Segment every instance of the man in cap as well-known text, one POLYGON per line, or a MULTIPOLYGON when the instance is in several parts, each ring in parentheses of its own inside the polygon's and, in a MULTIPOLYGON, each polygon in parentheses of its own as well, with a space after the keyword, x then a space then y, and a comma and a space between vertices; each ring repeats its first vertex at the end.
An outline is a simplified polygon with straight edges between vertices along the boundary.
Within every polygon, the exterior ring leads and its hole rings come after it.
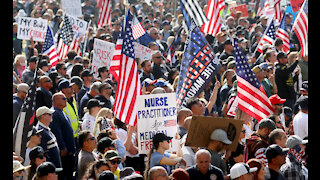
POLYGON ((222 32, 218 32, 216 35, 217 40, 213 46, 213 49, 215 54, 219 53, 219 54, 223 52, 224 48, 224 43, 223 43, 226 39, 227 38, 227 34, 226 34, 222 32))
POLYGON ((219 168, 223 171, 224 175, 227 175, 227 167, 226 162, 230 156, 231 152, 227 147, 228 145, 232 144, 232 141, 229 140, 227 134, 224 130, 220 129, 216 129, 211 133, 210 138, 210 140, 208 145, 207 148, 211 155, 211 164, 219 168), (221 157, 220 153, 225 150, 226 150, 225 154, 222 156, 221 157))
POLYGON ((42 130, 42 132, 40 132, 41 137, 41 141, 40 146, 45 150, 43 151, 47 151, 48 158, 47 161, 54 163, 56 167, 62 167, 61 162, 60 152, 56 137, 52 132, 50 127, 49 126, 52 121, 52 115, 54 111, 54 110, 48 108, 44 106, 39 108, 36 111, 36 116, 38 120, 38 122, 36 126, 36 130, 42 130))
POLYGON ((93 151, 96 147, 96 139, 92 133, 88 130, 83 130, 79 132, 78 138, 78 142, 81 149, 78 155, 77 174, 77 179, 82 179, 89 165, 96 160, 95 155, 94 157, 93 151))
POLYGON ((115 175, 119 178, 120 178, 120 170, 118 166, 121 162, 121 158, 116 150, 108 150, 104 155, 104 157, 109 165, 110 169, 113 173, 115 175))
POLYGON ((300 111, 294 116, 293 120, 293 124, 294 134, 300 137, 301 138, 306 138, 304 137, 308 136, 308 96, 303 96, 303 98, 301 98, 299 107, 300 111))
POLYGON ((288 62, 287 54, 283 53, 285 52, 279 52, 277 56, 277 60, 280 62, 275 65, 276 70, 275 71, 275 81, 277 85, 278 91, 278 95, 282 98, 287 100, 284 104, 286 106, 290 106, 288 107, 293 108, 294 103, 296 99, 296 93, 294 89, 294 82, 293 78, 292 73, 297 66, 298 62, 298 60, 297 60, 292 64, 289 66, 286 65, 288 62))
POLYGON ((13 180, 19 179, 23 179, 22 178, 24 175, 25 170, 31 167, 31 165, 27 166, 23 166, 19 161, 15 160, 13 160, 13 180))
POLYGON ((296 114, 300 111, 299 110, 300 101, 304 99, 304 96, 307 96, 308 98, 308 81, 303 81, 300 89, 300 96, 295 103, 292 109, 293 109, 293 114, 297 115, 296 114))
POLYGON ((259 169, 256 167, 251 168, 245 163, 244 163, 240 162, 242 163, 237 163, 231 167, 230 172, 230 176, 231 180, 251 180, 253 179, 253 175, 252 173, 257 171, 259 169))
POLYGON ((224 42, 224 49, 222 53, 220 54, 219 59, 221 61, 226 59, 230 56, 234 56, 234 47, 232 43, 231 39, 227 38, 224 42))
POLYGON ((32 133, 30 137, 29 142, 27 145, 27 149, 26 149, 24 165, 29 165, 30 161, 29 152, 35 147, 39 145, 40 145, 41 141, 41 134, 40 134, 43 130, 44 129, 39 130, 38 131, 34 125, 32 128, 32 133))
POLYGON ((97 81, 98 82, 94 82, 90 87, 90 90, 84 94, 84 95, 81 99, 79 105, 80 105, 79 108, 78 112, 79 114, 79 118, 82 119, 85 113, 84 110, 85 106, 86 107, 89 100, 94 98, 95 97, 100 94, 99 92, 99 88, 101 84, 101 82, 97 81))
POLYGON ((102 107, 106 107, 107 108, 112 109, 111 97, 113 92, 113 87, 107 82, 105 81, 101 83, 99 87, 99 94, 94 97, 94 99, 96 99, 100 101, 102 103, 103 103, 102 107))
POLYGON ((49 65, 47 60, 46 59, 42 59, 42 61, 41 59, 38 65, 40 73, 40 74, 44 75, 48 75, 49 69, 49 65))
POLYGON ((285 164, 287 152, 288 152, 288 148, 282 148, 278 145, 274 144, 269 146, 268 146, 265 151, 265 155, 268 162, 268 166, 266 168, 265 179, 268 180, 272 180, 276 179, 279 180, 283 180, 285 179, 283 175, 279 172, 282 165, 285 164))
POLYGON ((171 31, 171 26, 169 21, 168 20, 164 20, 161 25, 162 26, 162 30, 160 32, 162 35, 162 39, 163 41, 167 41, 168 37, 170 36, 174 36, 174 34, 172 30, 171 31))
MULTIPOLYGON (((67 99, 66 103, 66 107, 63 108, 63 111, 70 121, 73 130, 73 134, 75 143, 76 143, 76 139, 79 131, 79 122, 78 109, 78 105, 74 97, 73 98, 73 94, 72 85, 73 87, 74 83, 69 84, 69 80, 65 79, 61 81, 60 82, 58 85, 59 90, 64 94, 67 99)), ((76 147, 78 147, 77 144, 76 147)))
POLYGON ((29 85, 25 83, 19 83, 17 87, 17 93, 13 94, 13 127, 14 127, 19 114, 22 106, 27 95, 29 87, 29 85))
POLYGON ((144 85, 145 89, 146 92, 144 93, 151 93, 153 89, 157 88, 156 87, 155 82, 156 84, 157 80, 152 80, 149 78, 147 78, 143 80, 141 86, 143 87, 144 85))
POLYGON ((103 158, 104 158, 104 154, 109 150, 116 150, 116 146, 115 141, 114 141, 108 137, 103 137, 105 138, 100 139, 97 144, 97 151, 100 157, 103 158))
POLYGON ((309 140, 303 140, 299 137, 295 135, 290 135, 286 142, 286 147, 290 149, 286 158, 286 162, 285 164, 281 166, 280 171, 284 176, 287 179, 307 179, 304 173, 304 169, 306 169, 302 162, 302 156, 304 156, 306 147, 305 144, 307 144, 309 140))
POLYGON ((276 124, 271 120, 266 118, 261 120, 258 125, 258 130, 252 133, 248 139, 246 140, 244 152, 245 160, 245 162, 252 158, 256 158, 261 160, 266 166, 267 162, 267 161, 264 154, 265 149, 269 146, 268 141, 268 137, 271 132, 275 129, 276 129, 276 124))
POLYGON ((78 103, 79 105, 82 98, 85 94, 86 93, 89 91, 91 86, 94 81, 93 74, 93 72, 90 72, 90 69, 85 69, 87 70, 82 71, 80 75, 80 76, 83 81, 83 85, 78 93, 78 103))
POLYGON ((98 100, 94 98, 89 100, 85 108, 86 110, 87 108, 88 112, 86 112, 82 119, 82 130, 89 130, 93 133, 94 126, 96 118, 97 115, 101 108, 102 108, 103 104, 98 100))
POLYGON ((265 15, 263 15, 260 17, 260 21, 261 22, 257 23, 263 27, 263 31, 265 31, 267 27, 268 19, 269 18, 265 15))
POLYGON ((157 79, 162 78, 167 79, 168 71, 169 73, 169 68, 165 65, 164 60, 164 58, 161 52, 162 51, 157 50, 153 52, 152 57, 153 67, 152 71, 155 79, 157 79))
POLYGON ((274 112, 274 114, 279 115, 282 113, 282 108, 284 104, 286 101, 286 99, 282 99, 277 95, 279 94, 275 94, 271 96, 270 95, 269 99, 273 108, 274 112))
MULTIPOLYGON (((50 125, 50 127, 55 136, 56 136, 59 147, 61 154, 61 160, 63 169, 63 173, 62 175, 63 177, 67 177, 67 179, 72 179, 74 167, 75 157, 74 159, 74 154, 76 151, 73 127, 72 126, 71 121, 64 111, 63 110, 67 105, 67 99, 66 95, 60 92, 54 94, 52 99, 53 103, 53 108, 55 111, 52 116, 52 122, 50 125)), ((70 90, 71 90, 71 86, 67 87, 69 84, 69 81, 65 80, 66 83, 59 84, 60 86, 58 87, 62 88, 66 87, 70 90)))
POLYGON ((58 173, 60 172, 64 169, 60 168, 56 168, 56 167, 53 163, 49 162, 44 162, 38 166, 36 170, 36 179, 43 180, 47 179, 54 180, 58 180, 57 172, 58 173))
POLYGON ((201 149, 197 151, 195 155, 196 161, 196 165, 190 167, 186 169, 190 177, 190 180, 205 179, 212 179, 223 180, 224 178, 222 170, 218 167, 214 165, 213 164, 210 152, 209 151, 204 149, 201 149))
POLYGON ((264 77, 262 81, 261 80, 261 85, 262 85, 265 91, 267 96, 269 97, 273 94, 276 94, 278 92, 276 83, 274 77, 274 75, 272 69, 273 69, 272 66, 265 62, 264 62, 260 64, 259 63, 259 68, 263 71, 264 75, 264 77))

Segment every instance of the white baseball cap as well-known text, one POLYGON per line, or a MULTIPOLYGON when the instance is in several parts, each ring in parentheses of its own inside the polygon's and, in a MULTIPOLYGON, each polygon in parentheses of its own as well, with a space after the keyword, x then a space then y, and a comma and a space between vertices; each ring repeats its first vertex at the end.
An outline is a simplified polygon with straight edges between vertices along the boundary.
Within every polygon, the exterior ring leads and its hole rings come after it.
POLYGON ((228 144, 232 144, 232 141, 229 140, 227 136, 227 134, 224 130, 220 129, 216 129, 211 133, 210 138, 211 140, 215 140, 220 141, 224 143, 230 145, 228 144))
POLYGON ((41 115, 46 114, 46 113, 51 114, 55 112, 56 111, 48 108, 49 107, 43 106, 41 107, 39 107, 36 112, 36 117, 40 117, 41 115))
POLYGON ((233 179, 234 179, 246 174, 255 172, 259 169, 256 167, 250 168, 248 165, 242 162, 241 163, 237 163, 233 166, 232 167, 230 170, 230 178, 233 179))

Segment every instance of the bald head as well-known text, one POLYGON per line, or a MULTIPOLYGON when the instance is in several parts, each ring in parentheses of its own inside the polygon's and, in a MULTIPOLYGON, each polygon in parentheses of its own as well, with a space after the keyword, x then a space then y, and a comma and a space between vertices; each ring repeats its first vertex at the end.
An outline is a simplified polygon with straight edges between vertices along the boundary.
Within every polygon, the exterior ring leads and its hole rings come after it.
POLYGON ((189 128, 191 123, 192 117, 193 116, 189 116, 185 118, 184 122, 184 126, 183 127, 188 131, 189 128))
POLYGON ((179 126, 183 126, 184 124, 185 117, 186 119, 188 116, 192 116, 192 111, 190 109, 186 108, 185 108, 183 109, 182 109, 178 112, 177 117, 178 124, 179 126))
POLYGON ((198 157, 204 157, 205 156, 210 158, 208 159, 211 159, 211 155, 209 151, 205 149, 201 149, 197 151, 195 155, 195 158, 196 160, 200 158, 198 157))
POLYGON ((160 177, 162 178, 163 177, 167 177, 167 180, 168 178, 169 180, 168 175, 164 167, 160 166, 155 166, 151 168, 148 172, 148 180, 155 180, 160 177))

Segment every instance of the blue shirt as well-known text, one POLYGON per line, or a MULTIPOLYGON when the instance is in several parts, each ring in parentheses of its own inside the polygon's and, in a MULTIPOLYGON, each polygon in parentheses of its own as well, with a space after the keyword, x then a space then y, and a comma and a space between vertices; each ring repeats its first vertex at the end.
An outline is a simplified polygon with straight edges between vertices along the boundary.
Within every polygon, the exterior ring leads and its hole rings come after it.
POLYGON ((150 160, 150 169, 155 166, 161 166, 165 168, 168 174, 170 174, 170 166, 168 165, 160 165, 160 160, 164 157, 170 158, 170 154, 166 152, 164 152, 164 155, 163 155, 158 152, 153 152, 155 153, 152 153, 150 160))

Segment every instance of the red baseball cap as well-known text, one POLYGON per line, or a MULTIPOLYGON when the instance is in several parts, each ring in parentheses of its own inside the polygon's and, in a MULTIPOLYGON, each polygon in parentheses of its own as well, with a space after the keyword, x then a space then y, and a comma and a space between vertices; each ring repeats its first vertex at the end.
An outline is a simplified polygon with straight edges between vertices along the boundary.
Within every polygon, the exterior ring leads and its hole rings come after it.
POLYGON ((272 105, 279 104, 283 104, 286 100, 287 99, 282 99, 277 95, 279 94, 275 94, 271 96, 270 95, 269 99, 272 105))

